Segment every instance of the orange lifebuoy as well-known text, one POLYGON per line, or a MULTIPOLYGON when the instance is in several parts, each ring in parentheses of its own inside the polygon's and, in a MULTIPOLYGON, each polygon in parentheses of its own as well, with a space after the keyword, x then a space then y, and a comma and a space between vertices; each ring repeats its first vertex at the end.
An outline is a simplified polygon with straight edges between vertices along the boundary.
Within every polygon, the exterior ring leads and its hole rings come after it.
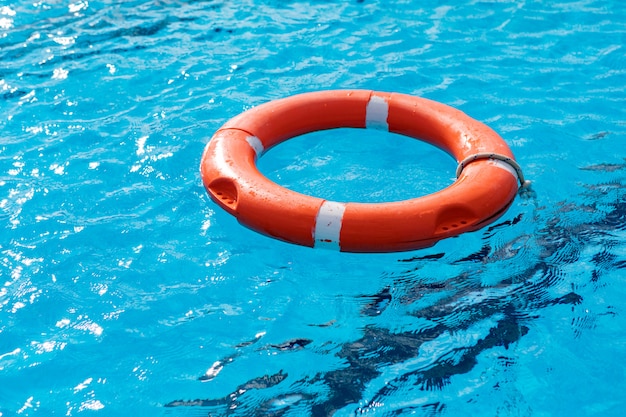
POLYGON ((231 119, 214 134, 202 155, 201 172, 204 185, 213 200, 242 224, 256 231, 281 240, 310 247, 329 247, 348 252, 392 252, 419 249, 431 246, 442 239, 479 229, 497 219, 508 209, 524 179, 509 147, 493 130, 456 109, 434 101, 402 94, 357 90, 340 90, 306 93, 262 104, 231 119), (291 191, 267 179, 256 167, 256 159, 266 150, 290 138, 315 131, 340 127, 381 129, 422 140, 438 147, 452 155, 459 163, 456 181, 445 189, 423 197, 394 202, 376 203, 335 202, 291 191))

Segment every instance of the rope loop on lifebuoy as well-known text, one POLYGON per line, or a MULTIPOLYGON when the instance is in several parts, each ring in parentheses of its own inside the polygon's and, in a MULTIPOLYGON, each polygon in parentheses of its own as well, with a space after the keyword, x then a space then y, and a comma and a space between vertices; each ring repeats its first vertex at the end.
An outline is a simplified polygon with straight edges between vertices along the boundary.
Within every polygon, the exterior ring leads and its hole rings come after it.
POLYGON ((496 132, 458 110, 443 104, 410 95, 362 90, 338 90, 307 93, 269 102, 253 108, 231 119, 216 132, 207 145, 202 157, 201 172, 204 185, 212 200, 246 226, 265 235, 288 242, 311 247, 321 247, 350 252, 390 252, 414 250, 431 246, 443 239, 478 230, 503 215, 512 203, 519 189, 529 185, 508 146, 496 132), (346 127, 382 130, 418 139, 443 149, 458 162, 457 179, 449 186, 433 194, 407 200, 379 203, 336 202, 298 193, 276 184, 261 174, 256 166, 256 161, 268 149, 293 137, 316 131, 346 127))

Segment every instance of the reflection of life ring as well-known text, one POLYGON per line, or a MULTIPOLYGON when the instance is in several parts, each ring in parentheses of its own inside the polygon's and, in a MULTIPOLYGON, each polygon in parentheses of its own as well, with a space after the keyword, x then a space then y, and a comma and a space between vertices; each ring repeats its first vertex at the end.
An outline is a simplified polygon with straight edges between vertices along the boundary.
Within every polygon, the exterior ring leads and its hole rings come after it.
POLYGON ((356 90, 340 90, 306 93, 266 103, 236 116, 218 130, 208 144, 202 157, 201 172, 204 185, 213 200, 247 227, 280 240, 311 247, 328 247, 347 252, 390 252, 412 250, 431 246, 442 239, 478 229, 492 222, 503 214, 515 198, 519 184, 526 185, 521 171, 506 143, 489 127, 448 106, 425 99, 401 94, 356 90), (315 131, 342 127, 380 129, 422 140, 441 148, 453 156, 459 163, 456 182, 443 190, 423 197, 395 202, 375 203, 333 202, 295 192, 278 185, 261 174, 254 163, 264 151, 292 137, 315 131))

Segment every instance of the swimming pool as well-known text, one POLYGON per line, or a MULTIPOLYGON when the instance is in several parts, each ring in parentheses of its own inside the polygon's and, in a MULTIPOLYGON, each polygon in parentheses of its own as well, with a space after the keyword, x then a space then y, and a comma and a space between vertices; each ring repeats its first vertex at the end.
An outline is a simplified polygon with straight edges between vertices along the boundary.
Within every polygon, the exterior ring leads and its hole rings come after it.
MULTIPOLYGON (((626 372, 619 362, 626 354, 623 298, 626 294, 625 83, 626 4, 600 1, 463 1, 455 2, 367 1, 78 1, 48 1, 0 6, 0 218, 0 415, 281 415, 603 416, 622 415, 626 372), (341 88, 404 92, 446 103, 489 125, 504 137, 533 183, 533 194, 517 198, 505 216, 484 230, 443 241, 429 249, 396 254, 357 255, 307 249, 272 240, 247 230, 208 200, 197 169, 207 139, 229 118, 253 106, 295 93, 341 88)), ((344 130, 295 139, 268 152, 258 163, 269 178, 296 190, 333 199, 375 201, 407 198, 431 192, 451 183, 456 165, 446 154, 418 142, 388 134, 344 130)))

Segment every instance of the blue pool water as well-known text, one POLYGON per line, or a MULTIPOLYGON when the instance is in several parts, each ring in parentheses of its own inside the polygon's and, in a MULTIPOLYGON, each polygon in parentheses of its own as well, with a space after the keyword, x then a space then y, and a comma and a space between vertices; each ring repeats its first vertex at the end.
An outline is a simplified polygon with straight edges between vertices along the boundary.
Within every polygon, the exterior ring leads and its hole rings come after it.
MULTIPOLYGON (((395 415, 445 416, 621 416, 626 405, 626 306, 626 3, 619 1, 416 1, 138 0, 124 1, 46 0, 0 4, 0 415, 300 416, 395 415), (429 249, 397 254, 356 255, 314 250, 275 241, 245 229, 210 201, 201 185, 198 167, 202 151, 212 133, 231 117, 260 103, 301 92, 343 88, 360 88, 414 94, 455 106, 501 133, 533 184, 533 194, 517 198, 508 212, 489 228, 441 242, 429 249)), ((420 196, 449 185, 456 163, 440 151, 395 135, 343 130, 295 139, 268 152, 258 163, 267 176, 292 189, 337 200, 385 201, 420 196)))

